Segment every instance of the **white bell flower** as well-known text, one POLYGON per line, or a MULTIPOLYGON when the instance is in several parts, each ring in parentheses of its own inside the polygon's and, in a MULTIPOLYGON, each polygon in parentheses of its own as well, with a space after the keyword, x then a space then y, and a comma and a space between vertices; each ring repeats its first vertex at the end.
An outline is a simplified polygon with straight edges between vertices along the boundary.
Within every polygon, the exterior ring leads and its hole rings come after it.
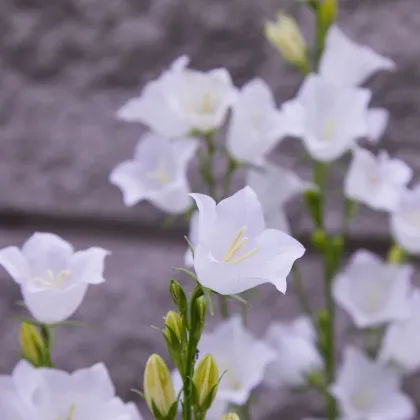
POLYGON ((407 318, 409 314, 411 286, 411 277, 414 269, 408 265, 397 265, 385 263, 377 256, 366 250, 359 250, 353 255, 344 271, 336 276, 333 283, 333 296, 335 300, 352 318, 356 326, 360 328, 374 327, 392 321, 407 318))
POLYGON ((254 162, 260 162, 268 152, 272 150, 278 142, 285 134, 286 130, 285 126, 286 122, 283 114, 277 109, 273 94, 269 86, 261 79, 254 79, 243 86, 236 102, 233 107, 233 111, 231 117, 227 134, 227 145, 230 153, 237 161, 254 162))
POLYGON ((303 316, 290 323, 273 322, 270 326, 266 335, 266 341, 276 352, 276 360, 267 367, 266 375, 265 379, 266 383, 273 387, 286 386, 295 387, 304 386, 307 382, 307 375, 313 372, 320 371, 323 365, 323 360, 316 347, 316 333, 310 320, 303 316))
POLYGON ((399 207, 391 215, 390 225, 392 234, 396 242, 409 253, 414 254, 420 254, 420 185, 418 185, 412 189, 406 189, 404 193, 399 207))
POLYGON ((406 186, 410 181, 412 177, 412 170, 407 164, 398 159, 390 158, 387 152, 382 151, 376 156, 368 150, 360 148, 356 148, 353 152, 353 158, 346 176, 344 186, 345 195, 352 200, 361 202, 376 210, 381 210, 390 212, 396 209, 399 205, 406 186))
POLYGON ((379 362, 368 359, 359 349, 352 347, 347 347, 344 352, 343 364, 340 368, 335 382, 330 389, 331 394, 337 399, 340 410, 341 418, 351 420, 409 420, 415 417, 415 406, 408 396, 401 391, 401 378, 395 370, 388 368, 379 362))
POLYGON ((187 177, 188 164, 194 155, 198 145, 196 139, 190 138, 180 138, 172 140, 155 133, 146 133, 141 139, 135 151, 134 158, 117 165, 110 174, 110 182, 118 187, 123 192, 123 199, 126 206, 132 206, 143 200, 147 200, 163 211, 169 213, 181 213, 187 210, 192 201, 188 194, 190 193, 187 177))
POLYGON ((379 354, 379 358, 382 362, 390 364, 399 368, 406 374, 411 374, 417 372, 420 368, 420 338, 419 334, 420 328, 420 290, 416 289, 412 297, 410 304, 410 316, 406 319, 399 321, 395 321, 388 326, 382 341, 382 345, 379 354))
POLYGON ((20 287, 25 304, 35 319, 40 322, 48 324, 54 324, 64 321, 73 315, 80 305, 85 295, 89 284, 98 284, 104 282, 103 274, 105 257, 110 253, 106 250, 98 247, 94 247, 81 251, 74 252, 72 245, 55 234, 47 233, 35 233, 24 243, 21 249, 15 246, 6 247, 0 250, 0 263, 20 287))
POLYGON ((196 200, 199 212, 199 228, 197 245, 194 250, 194 268, 200 282, 204 286, 222 295, 236 294, 268 282, 274 284, 279 291, 285 293, 287 285, 286 279, 296 259, 300 258, 304 253, 305 249, 299 242, 284 232, 272 229, 266 229, 261 205, 254 191, 248 186, 233 195, 223 200, 218 205, 211 197, 201 194, 194 194, 190 195, 196 200))
POLYGON ((298 93, 296 98, 283 104, 282 111, 287 119, 287 127, 291 135, 302 138, 305 147, 310 156, 317 161, 329 162, 339 158, 355 146, 357 140, 368 135, 368 126, 367 109, 371 94, 369 90, 358 88, 349 88, 337 86, 327 81, 317 74, 310 74, 305 79, 298 93))
POLYGON ((295 172, 272 164, 266 163, 258 168, 248 170, 246 174, 246 184, 250 186, 255 192, 262 206, 266 225, 267 228, 277 229, 289 233, 290 230, 285 209, 287 202, 307 189, 311 188, 310 184, 301 180, 295 172))
POLYGON ((185 136, 193 131, 210 132, 220 127, 223 123, 230 107, 235 100, 237 93, 227 69, 222 68, 205 72, 187 68, 189 60, 185 55, 175 61, 170 68, 162 73, 157 79, 150 82, 144 87, 139 97, 130 100, 117 112, 117 117, 127 122, 141 122, 153 131, 169 137, 185 136))
POLYGON ((368 132, 367 138, 370 142, 375 144, 379 142, 379 141, 383 136, 388 124, 389 116, 389 111, 383 108, 372 108, 368 110, 367 116, 368 132))
POLYGON ((105 366, 101 362, 87 369, 81 369, 70 374, 60 370, 45 368, 35 368, 22 359, 16 366, 11 376, 0 376, 0 411, 2 415, 1 420, 55 420, 59 419, 74 420, 142 420, 141 416, 134 404, 126 404, 115 395, 115 389, 105 366))
POLYGON ((377 53, 369 47, 358 44, 348 38, 336 25, 332 25, 329 30, 326 39, 325 49, 320 62, 320 75, 327 80, 338 85, 353 87, 363 84, 368 78, 378 71, 385 70, 391 71, 395 69, 395 64, 392 60, 377 53))

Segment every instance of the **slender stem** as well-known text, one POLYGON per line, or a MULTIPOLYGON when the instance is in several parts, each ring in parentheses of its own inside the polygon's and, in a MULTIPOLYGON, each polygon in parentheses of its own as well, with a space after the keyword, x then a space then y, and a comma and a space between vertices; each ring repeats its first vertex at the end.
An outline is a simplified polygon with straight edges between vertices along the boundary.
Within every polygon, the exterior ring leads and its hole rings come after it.
POLYGON ((248 400, 240 409, 240 419, 243 420, 251 420, 251 409, 250 411, 251 405, 251 401, 252 395, 251 395, 248 400))
POLYGON ((298 299, 300 305, 305 314, 313 319, 312 312, 306 292, 303 283, 302 277, 297 263, 295 263, 292 269, 293 279, 293 283, 295 286, 296 292, 298 299))

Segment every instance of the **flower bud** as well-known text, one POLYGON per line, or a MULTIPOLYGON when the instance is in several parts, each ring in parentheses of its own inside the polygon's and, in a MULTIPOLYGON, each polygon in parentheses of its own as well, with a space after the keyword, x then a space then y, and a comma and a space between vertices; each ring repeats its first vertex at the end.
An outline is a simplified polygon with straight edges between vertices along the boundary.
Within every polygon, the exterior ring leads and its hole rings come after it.
POLYGON ((335 20, 337 16, 337 0, 323 0, 320 5, 318 10, 319 16, 320 19, 324 30, 326 31, 331 25, 335 20))
POLYGON ((268 21, 265 25, 265 36, 272 45, 280 51, 286 61, 302 68, 307 68, 307 54, 305 41, 297 24, 292 17, 280 12, 277 16, 277 20, 273 22, 268 21))
POLYGON ((146 365, 144 375, 144 381, 143 385, 144 389, 144 394, 148 407, 155 418, 159 419, 163 419, 168 417, 176 400, 174 388, 169 370, 164 361, 158 354, 152 354, 149 358, 146 365))
POLYGON ((227 413, 222 416, 220 420, 240 420, 239 416, 235 413, 227 413))
POLYGON ((210 407, 213 402, 216 395, 219 379, 219 373, 217 365, 212 355, 208 354, 198 363, 193 376, 193 381, 196 393, 194 402, 199 408, 200 412, 206 412, 210 407))
POLYGON ((203 328, 204 328, 206 315, 206 301, 204 295, 195 300, 193 308, 193 329, 191 332, 192 337, 195 341, 195 343, 198 343, 200 339, 203 328))
POLYGON ((24 358, 36 367, 42 366, 43 362, 42 357, 44 345, 42 340, 35 327, 29 323, 23 322, 20 328, 20 335, 19 335, 22 354, 24 358))
POLYGON ((397 264, 395 265, 403 264, 406 258, 406 255, 404 250, 400 247, 398 245, 394 244, 391 248, 388 253, 387 259, 390 264, 397 264))
POLYGON ((183 342, 182 341, 183 329, 181 316, 177 313, 171 310, 167 313, 167 314, 165 318, 165 335, 169 338, 174 338, 173 335, 175 335, 179 343, 183 342))
POLYGON ((173 279, 171 279, 169 289, 174 303, 177 307, 182 315, 185 315, 187 311, 188 306, 187 303, 187 299, 182 287, 179 282, 173 279))

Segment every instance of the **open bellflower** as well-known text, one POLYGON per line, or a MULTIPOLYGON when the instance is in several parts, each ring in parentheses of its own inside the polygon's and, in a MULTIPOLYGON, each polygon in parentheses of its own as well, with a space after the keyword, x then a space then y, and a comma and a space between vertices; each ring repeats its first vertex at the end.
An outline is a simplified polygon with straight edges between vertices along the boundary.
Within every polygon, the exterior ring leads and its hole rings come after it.
POLYGON ((319 72, 322 77, 332 83, 343 86, 350 87, 354 87, 362 84, 375 73, 382 70, 386 70, 390 71, 395 69, 395 64, 392 60, 377 53, 369 47, 357 44, 346 36, 336 25, 332 25, 329 30, 326 39, 325 49, 321 59, 319 72))
POLYGON ((283 105, 282 109, 288 121, 287 126, 290 134, 301 138, 308 153, 312 158, 318 161, 328 162, 339 158, 355 146, 358 139, 368 135, 367 107, 371 97, 371 92, 366 89, 341 87, 329 82, 317 74, 310 74, 305 79, 295 99, 290 100, 283 105))
POLYGON ((419 333, 420 329, 420 290, 416 289, 410 301, 410 314, 408 318, 400 321, 396 321, 388 325, 382 341, 382 345, 379 354, 379 358, 383 363, 388 363, 402 370, 403 373, 410 374, 417 372, 420 368, 420 337, 419 333))
POLYGON ((340 411, 341 418, 351 420, 412 420, 415 415, 415 407, 411 400, 401 390, 401 378, 395 370, 388 368, 379 362, 371 360, 355 347, 349 347, 344 350, 344 359, 339 371, 335 382, 330 389, 331 394, 337 399, 340 411))
POLYGON ((243 86, 234 105, 227 133, 227 144, 229 152, 236 160, 255 163, 260 162, 269 151, 274 148, 277 143, 285 134, 285 119, 281 112, 276 108, 276 104, 270 88, 262 79, 254 79, 243 86))
POLYGON ((188 57, 182 56, 173 63, 168 70, 164 71, 157 79, 150 82, 144 87, 139 97, 130 100, 117 112, 117 117, 127 122, 141 122, 151 130, 166 136, 173 137, 186 135, 194 131, 209 132, 219 128, 223 123, 230 107, 235 100, 237 92, 226 69, 217 69, 205 72, 187 68, 189 61, 188 57))
POLYGON ((420 254, 420 185, 418 185, 412 189, 406 189, 403 194, 401 202, 397 209, 391 214, 390 225, 391 231, 394 239, 406 252, 413 254, 420 254))
POLYGON ((284 294, 287 286, 286 279, 296 259, 300 258, 305 252, 304 246, 287 234, 276 229, 266 229, 261 205, 254 191, 248 186, 217 204, 211 197, 201 194, 191 194, 197 204, 199 213, 198 230, 198 240, 194 250, 194 269, 201 284, 220 294, 227 295, 240 293, 264 283, 271 283, 284 294))
POLYGON ((399 205, 406 186, 410 181, 412 177, 412 171, 410 167, 401 160, 390 158, 387 152, 382 151, 376 156, 366 149, 356 148, 353 152, 353 158, 346 176, 344 186, 345 195, 352 200, 361 202, 376 210, 381 210, 390 212, 396 209, 399 205))
POLYGON ((0 263, 20 287, 25 304, 35 319, 40 322, 48 324, 53 324, 61 322, 73 315, 80 305, 90 284, 98 284, 103 282, 104 261, 109 252, 99 247, 94 247, 81 251, 74 252, 72 245, 55 234, 47 233, 35 233, 24 243, 21 249, 15 246, 11 246, 0 250, 0 263))
POLYGON ((265 378, 265 382, 271 386, 276 387, 283 386, 298 387, 307 384, 307 375, 313 372, 322 370, 323 360, 316 347, 316 333, 312 324, 308 318, 302 316, 290 323, 284 323, 276 322, 270 325, 266 335, 266 341, 276 352, 276 358, 272 363, 268 365, 265 378))
POLYGON ((255 192, 262 206, 263 210, 266 227, 280 230, 288 233, 290 231, 285 208, 286 204, 294 197, 300 194, 305 190, 311 188, 310 184, 301 180, 295 172, 286 169, 282 167, 267 163, 261 167, 248 170, 246 176, 246 182, 255 192))
POLYGON ((181 213, 187 210, 192 200, 188 195, 190 191, 187 176, 188 163, 194 155, 198 145, 196 140, 188 137, 171 140, 161 135, 154 133, 148 133, 143 135, 135 151, 134 158, 121 163, 114 168, 110 175, 110 182, 118 187, 122 192, 125 205, 131 206, 143 200, 147 200, 163 211, 169 213, 181 213))
POLYGON ((16 366, 11 376, 0 376, 0 411, 2 420, 54 420, 58 419, 73 420, 142 420, 142 417, 133 403, 126 404, 115 395, 115 389, 106 367, 101 362, 89 368, 78 370, 70 374, 61 370, 45 368, 35 368, 22 359, 16 366))
POLYGON ((377 256, 366 250, 358 250, 351 258, 345 270, 334 279, 333 288, 333 296, 335 300, 352 318, 356 326, 360 328, 374 327, 392 321, 407 318, 409 314, 410 302, 412 267, 407 265, 397 265, 385 263, 377 256))

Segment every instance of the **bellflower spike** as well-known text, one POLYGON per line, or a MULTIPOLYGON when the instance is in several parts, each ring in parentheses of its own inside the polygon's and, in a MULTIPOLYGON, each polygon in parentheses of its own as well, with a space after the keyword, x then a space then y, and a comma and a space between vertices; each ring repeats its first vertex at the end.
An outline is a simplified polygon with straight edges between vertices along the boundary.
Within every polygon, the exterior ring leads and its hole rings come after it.
POLYGON ((362 84, 375 73, 382 70, 386 70, 391 71, 395 69, 395 64, 392 60, 377 53, 367 46, 360 45, 351 40, 334 24, 329 30, 327 36, 325 49, 320 62, 320 75, 331 83, 348 87, 354 87, 362 84))
POLYGON ((366 149, 356 148, 353 152, 353 159, 351 163, 345 180, 344 187, 345 195, 352 200, 361 202, 376 210, 381 210, 390 212, 396 209, 399 205, 406 186, 410 181, 412 177, 412 171, 410 167, 401 160, 390 158, 386 151, 382 151, 376 156, 366 149))
POLYGON ((171 137, 184 136, 194 131, 209 132, 218 128, 223 124, 229 109, 236 97, 236 89, 233 85, 227 69, 217 69, 206 72, 199 71, 187 68, 189 59, 184 56, 176 60, 169 69, 163 72, 161 76, 146 85, 138 98, 129 100, 117 113, 117 117, 125 121, 132 122, 137 121, 143 123, 150 129, 165 136, 171 137))
POLYGON ((228 130, 227 139, 227 143, 230 154, 238 161, 253 162, 260 162, 265 155, 270 151, 285 134, 285 119, 281 112, 277 109, 273 95, 268 85, 262 79, 254 79, 246 84, 242 89, 234 106, 228 130))
POLYGON ((35 368, 22 359, 16 366, 11 376, 0 376, 0 410, 3 420, 77 419, 102 420, 142 420, 141 416, 134 404, 126 404, 115 395, 115 389, 105 366, 100 363, 86 369, 80 369, 71 374, 60 370, 43 368, 35 368))
POLYGON ((169 213, 183 213, 191 204, 191 200, 188 195, 190 191, 187 178, 187 167, 197 148, 197 141, 192 138, 180 138, 172 140, 155 133, 147 133, 141 139, 135 151, 134 158, 121 163, 114 168, 110 175, 110 182, 120 188, 123 194, 123 199, 126 206, 131 206, 143 200, 147 200, 163 211, 169 213))
POLYGON ((266 342, 277 352, 277 359, 267 367, 265 381, 271 386, 276 387, 283 386, 298 387, 307 384, 306 376, 312 372, 321 371, 323 362, 316 346, 316 334, 310 320, 305 317, 301 317, 290 323, 285 323, 275 322, 269 328, 266 335, 266 342))
POLYGON ((333 297, 339 305, 349 313, 357 327, 362 328, 374 327, 392 321, 407 318, 409 314, 411 286, 412 267, 407 265, 397 265, 384 263, 380 258, 366 250, 358 250, 351 258, 345 270, 336 277, 333 284, 333 297))
POLYGON ((200 282, 204 286, 222 295, 236 294, 268 282, 274 284, 279 291, 285 293, 287 285, 286 279, 296 259, 300 258, 304 253, 305 249, 299 242, 284 232, 272 229, 266 229, 261 205, 254 191, 248 186, 229 197, 223 200, 217 205, 211 197, 200 194, 191 194, 198 206, 199 216, 198 242, 194 254, 194 268, 200 282))
POLYGON ((420 337, 418 333, 420 330, 420 290, 416 289, 412 297, 410 304, 410 316, 406 319, 399 321, 395 321, 388 326, 384 336, 379 354, 379 359, 384 363, 388 363, 401 369, 404 374, 411 374, 417 372, 420 368, 420 337))
POLYGON ((367 107, 372 93, 366 89, 337 87, 315 74, 310 74, 305 80, 298 93, 297 98, 285 103, 282 109, 288 121, 287 127, 291 135, 302 138, 306 149, 313 159, 325 162, 332 161, 339 158, 345 153, 354 147, 357 139, 368 136, 367 107))
POLYGON ((246 183, 255 191, 263 209, 264 217, 267 228, 277 229, 289 233, 290 230, 285 209, 286 204, 295 196, 302 193, 305 189, 309 189, 311 185, 301 180, 295 172, 286 169, 272 164, 266 163, 263 167, 247 171, 246 178, 246 183))
POLYGON ((379 141, 383 136, 387 126, 389 118, 389 111, 383 108, 372 108, 368 110, 367 116, 368 132, 367 138, 370 142, 375 144, 379 142, 379 141))
POLYGON ((406 189, 403 195, 400 205, 391 216, 391 231, 395 241, 404 249, 411 254, 420 254, 420 185, 418 185, 412 189, 406 189))
POLYGON ((40 322, 48 324, 54 324, 64 321, 74 314, 83 300, 89 284, 98 284, 103 282, 104 261, 109 252, 99 247, 94 247, 81 251, 74 252, 72 245, 55 234, 47 233, 35 233, 24 243, 21 249, 11 246, 0 250, 0 263, 20 287, 25 304, 35 319, 40 322))
POLYGON ((330 389, 331 394, 337 399, 342 418, 346 419, 381 420, 409 420, 415 417, 415 408, 413 402, 401 390, 401 378, 395 370, 388 368, 379 362, 370 360, 358 349, 353 347, 348 347, 344 352, 344 359, 336 380, 330 389))

